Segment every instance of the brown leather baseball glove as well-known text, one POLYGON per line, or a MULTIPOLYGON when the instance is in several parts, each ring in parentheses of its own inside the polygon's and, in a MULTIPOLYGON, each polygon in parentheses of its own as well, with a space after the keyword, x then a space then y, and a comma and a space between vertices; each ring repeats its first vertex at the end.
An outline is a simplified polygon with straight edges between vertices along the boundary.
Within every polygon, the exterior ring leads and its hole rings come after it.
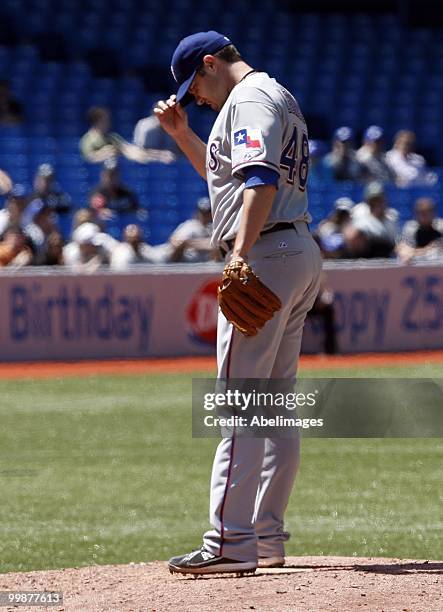
POLYGON ((254 336, 274 314, 282 305, 280 300, 254 273, 247 263, 235 260, 225 266, 221 283, 218 289, 218 302, 221 310, 227 320, 246 336, 254 336))

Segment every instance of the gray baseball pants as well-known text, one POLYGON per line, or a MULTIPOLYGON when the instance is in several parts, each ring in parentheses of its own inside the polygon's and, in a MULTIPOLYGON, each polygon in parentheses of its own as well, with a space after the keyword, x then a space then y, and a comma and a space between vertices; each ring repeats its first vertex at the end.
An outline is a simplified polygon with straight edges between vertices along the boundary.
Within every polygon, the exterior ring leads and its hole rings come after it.
MULTIPOLYGON (((252 561, 259 557, 284 556, 284 543, 290 536, 284 529, 284 516, 299 464, 300 445, 299 434, 291 438, 260 438, 238 437, 234 436, 222 439, 217 449, 212 470, 210 500, 210 521, 213 528, 204 535, 204 547, 214 554, 241 561, 252 561)), ((219 313, 217 346, 218 378, 295 379, 296 375, 305 318, 312 306, 319 290, 321 267, 321 256, 305 222, 295 222, 294 228, 262 235, 250 251, 249 262, 262 281, 280 297, 283 306, 255 337, 244 337, 219 313)))

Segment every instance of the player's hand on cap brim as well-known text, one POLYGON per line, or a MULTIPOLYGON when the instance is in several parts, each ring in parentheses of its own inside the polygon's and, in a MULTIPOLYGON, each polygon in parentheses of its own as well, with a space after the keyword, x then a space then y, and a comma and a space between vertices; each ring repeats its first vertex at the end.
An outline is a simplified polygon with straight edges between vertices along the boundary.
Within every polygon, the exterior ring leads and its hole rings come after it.
POLYGON ((174 138, 178 136, 182 131, 186 129, 188 124, 186 112, 176 100, 176 95, 172 94, 166 101, 162 100, 158 101, 154 109, 154 113, 158 118, 163 129, 174 138))
POLYGON ((173 94, 166 100, 159 100, 156 105, 154 109, 154 113, 158 115, 163 113, 169 109, 171 108, 171 109, 179 105, 176 100, 176 96, 177 95, 173 94))

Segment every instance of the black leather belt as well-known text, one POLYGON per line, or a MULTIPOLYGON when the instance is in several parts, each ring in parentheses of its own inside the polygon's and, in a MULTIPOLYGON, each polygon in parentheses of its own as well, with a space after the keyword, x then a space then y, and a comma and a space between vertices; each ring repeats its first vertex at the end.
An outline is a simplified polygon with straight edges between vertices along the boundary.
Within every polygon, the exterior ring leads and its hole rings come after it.
MULTIPOLYGON (((272 233, 289 229, 293 229, 297 231, 295 226, 293 222, 279 222, 269 228, 265 230, 260 233, 260 237, 261 236, 272 233)), ((227 246, 229 250, 232 250, 236 239, 231 239, 226 241, 225 241, 227 246)), ((222 247, 220 247, 220 251, 223 258, 228 251, 222 247)))

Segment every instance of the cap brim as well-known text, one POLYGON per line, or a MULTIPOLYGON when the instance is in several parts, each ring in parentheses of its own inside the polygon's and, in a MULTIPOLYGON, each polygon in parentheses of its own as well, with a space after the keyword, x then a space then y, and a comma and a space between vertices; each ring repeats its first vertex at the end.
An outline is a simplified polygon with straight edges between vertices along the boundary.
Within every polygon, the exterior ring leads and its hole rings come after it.
POLYGON ((178 90, 176 96, 176 100, 182 105, 180 106, 185 106, 191 102, 194 98, 194 96, 188 92, 188 90, 198 70, 195 70, 188 79, 185 80, 180 86, 178 90))

